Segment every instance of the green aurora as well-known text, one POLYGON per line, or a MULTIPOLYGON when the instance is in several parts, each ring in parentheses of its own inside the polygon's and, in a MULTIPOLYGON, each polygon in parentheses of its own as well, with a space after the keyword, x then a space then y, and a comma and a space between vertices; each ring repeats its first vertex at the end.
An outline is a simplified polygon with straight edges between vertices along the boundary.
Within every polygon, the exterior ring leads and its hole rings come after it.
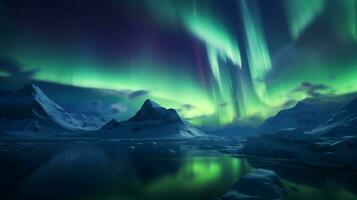
MULTIPOLYGON (((182 116, 197 125, 221 125, 238 122, 254 125, 279 111, 288 102, 295 102, 311 96, 308 92, 295 90, 304 82, 326 85, 326 89, 317 92, 321 95, 341 95, 357 91, 357 0, 330 1, 326 0, 290 0, 284 1, 272 0, 272 6, 267 6, 266 1, 246 0, 231 1, 197 0, 166 0, 159 4, 155 1, 120 1, 110 1, 114 18, 107 21, 92 21, 83 17, 60 12, 59 19, 65 18, 62 22, 56 18, 49 19, 51 26, 43 28, 47 22, 40 21, 41 13, 35 14, 36 9, 41 10, 42 3, 36 4, 34 10, 25 8, 13 9, 14 2, 6 1, 0 2, 0 10, 4 10, 0 15, 0 55, 9 57, 22 64, 21 69, 25 71, 34 71, 33 80, 42 81, 80 87, 116 90, 145 90, 150 92, 147 96, 164 106, 178 109, 182 116), (161 34, 158 43, 151 40, 156 29, 172 40, 166 43, 175 54, 167 56, 160 48, 161 34), (199 57, 176 47, 182 43, 178 35, 184 35, 184 42, 191 41, 198 46, 199 57), (105 35, 107 30, 94 30, 87 28, 92 23, 102 26, 115 26, 109 36, 105 35), (124 16, 134 21, 122 26, 119 18, 124 16), (112 48, 109 55, 102 56, 107 48, 112 48), (190 104, 192 109, 179 109, 184 105, 190 104), (17 12, 25 12, 15 18, 17 12), (280 13, 280 18, 276 20, 276 13, 280 13), (132 26, 138 29, 129 30, 132 26), (121 29, 126 35, 121 35, 121 29), (124 10, 126 14, 120 15, 124 10)), ((0 77, 10 77, 12 73, 0 67, 0 77)), ((81 6, 75 11, 86 16, 87 8, 81 6)), ((132 100, 131 104, 137 108, 142 104, 142 100, 132 100)), ((94 17, 101 15, 106 11, 99 6, 94 17)), ((186 49, 194 49, 194 45, 188 43, 186 49)))

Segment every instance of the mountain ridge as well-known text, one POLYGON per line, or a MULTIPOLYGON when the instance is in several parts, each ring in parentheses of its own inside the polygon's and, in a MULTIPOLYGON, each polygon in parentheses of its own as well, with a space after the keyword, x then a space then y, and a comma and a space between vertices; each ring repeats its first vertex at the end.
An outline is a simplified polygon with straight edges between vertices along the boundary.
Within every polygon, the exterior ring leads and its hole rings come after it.
POLYGON ((97 132, 101 135, 109 136, 113 137, 136 138, 189 138, 205 136, 205 134, 199 130, 195 128, 189 123, 182 119, 176 111, 176 110, 170 108, 168 109, 163 107, 148 98, 134 116, 127 120, 119 122, 113 119, 107 123, 97 132))
POLYGON ((50 134, 62 132, 77 132, 98 129, 102 124, 89 116, 79 115, 74 113, 70 113, 50 99, 40 88, 33 84, 30 85, 27 85, 17 91, 9 93, 3 94, 0 97, 0 115, 3 123, 0 127, 1 130, 9 132, 17 132, 26 131, 38 133, 50 134))

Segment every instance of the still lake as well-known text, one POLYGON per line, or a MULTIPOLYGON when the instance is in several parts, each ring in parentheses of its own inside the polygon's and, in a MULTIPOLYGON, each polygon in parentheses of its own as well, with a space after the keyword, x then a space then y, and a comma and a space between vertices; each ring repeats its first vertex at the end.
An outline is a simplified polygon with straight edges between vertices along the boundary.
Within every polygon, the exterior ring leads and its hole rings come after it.
POLYGON ((116 141, 94 140, 43 140, 39 141, 31 140, 5 140, 0 142, 0 199, 29 199, 112 200, 117 199, 121 200, 200 199, 208 199, 221 196, 235 182, 243 175, 248 173, 255 168, 271 169, 277 172, 287 192, 287 199, 292 200, 304 199, 345 200, 357 199, 357 173, 352 171, 340 171, 325 169, 311 169, 278 162, 268 162, 251 159, 236 158, 220 153, 214 149, 206 150, 193 142, 177 141, 116 141))

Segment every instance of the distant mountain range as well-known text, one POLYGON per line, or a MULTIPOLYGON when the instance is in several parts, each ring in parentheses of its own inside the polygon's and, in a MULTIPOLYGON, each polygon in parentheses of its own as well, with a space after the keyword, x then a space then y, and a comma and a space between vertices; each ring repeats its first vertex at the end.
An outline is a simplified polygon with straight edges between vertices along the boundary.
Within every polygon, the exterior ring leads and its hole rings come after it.
POLYGON ((192 125, 182 119, 174 109, 167 109, 150 100, 146 100, 140 110, 133 117, 126 121, 118 122, 114 119, 105 124, 102 119, 97 117, 81 114, 70 113, 50 99, 40 88, 34 85, 28 85, 16 92, 4 91, 0 91, 0 130, 10 135, 24 135, 31 136, 35 134, 40 136, 61 135, 69 135, 73 134, 82 135, 87 135, 102 137, 149 138, 170 137, 189 138, 193 137, 204 136, 205 134, 192 126, 192 125))
MULTIPOLYGON (((226 137, 247 137, 252 136, 256 134, 264 134, 278 132, 276 131, 287 129, 299 129, 303 131, 310 131, 320 126, 325 124, 330 119, 340 110, 347 105, 349 101, 357 95, 347 95, 347 96, 336 99, 323 100, 319 99, 306 99, 298 103, 294 106, 288 109, 284 109, 280 111, 275 115, 265 120, 259 127, 255 128, 250 127, 239 124, 233 124, 222 127, 202 127, 202 130, 208 134, 226 137)), ((347 110, 351 110, 348 107, 347 110)))
MULTIPOLYGON (((15 92, 7 91, 0 91, 0 131, 4 132, 11 135, 20 135, 32 133, 39 135, 44 135, 71 134, 78 133, 101 137, 140 138, 159 138, 166 137, 187 138, 204 136, 205 134, 180 117, 178 113, 173 109, 166 109, 151 100, 146 100, 138 112, 131 118, 125 121, 119 122, 114 119, 106 123, 99 117, 77 113, 71 113, 53 101, 38 87, 34 85, 28 85, 15 92)), ((237 126, 233 125, 221 128, 208 128, 203 130, 212 135, 231 137, 240 136, 247 137, 255 134, 272 133, 286 129, 297 129, 314 134, 329 137, 334 136, 353 135, 357 129, 357 99, 356 99, 347 105, 346 101, 341 101, 323 102, 307 100, 298 103, 293 107, 288 109, 282 110, 274 116, 268 119, 257 129, 253 129, 249 127, 237 126)))

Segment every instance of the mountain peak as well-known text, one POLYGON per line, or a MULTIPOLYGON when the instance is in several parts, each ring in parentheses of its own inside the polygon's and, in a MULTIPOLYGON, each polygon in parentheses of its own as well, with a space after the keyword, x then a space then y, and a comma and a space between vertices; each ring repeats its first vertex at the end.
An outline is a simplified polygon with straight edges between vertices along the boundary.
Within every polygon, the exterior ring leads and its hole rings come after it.
POLYGON ((136 121, 136 122, 152 120, 175 121, 181 121, 181 119, 177 112, 173 109, 167 109, 161 106, 155 102, 149 99, 147 99, 144 103, 140 109, 135 115, 135 116, 128 120, 131 121, 136 121))
POLYGON ((143 108, 162 108, 159 104, 150 99, 146 99, 142 107, 143 108))
POLYGON ((112 137, 113 136, 117 135, 124 138, 166 138, 164 137, 173 138, 187 138, 205 136, 205 134, 199 130, 195 128, 187 122, 182 120, 178 114, 174 109, 167 109, 161 106, 153 101, 148 99, 143 104, 137 113, 133 117, 126 121, 120 122, 113 120, 109 122, 99 130, 106 132, 109 137, 112 133, 112 137))

